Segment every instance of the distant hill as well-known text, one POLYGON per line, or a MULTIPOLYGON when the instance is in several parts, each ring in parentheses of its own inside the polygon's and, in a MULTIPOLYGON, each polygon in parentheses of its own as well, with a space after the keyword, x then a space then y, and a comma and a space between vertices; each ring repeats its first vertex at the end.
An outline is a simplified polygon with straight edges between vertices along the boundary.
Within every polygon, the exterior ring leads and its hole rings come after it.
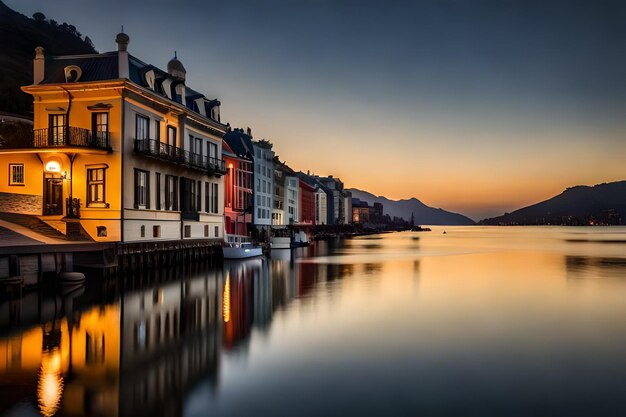
POLYGON ((356 189, 348 189, 352 194, 353 198, 358 198, 363 201, 365 201, 370 205, 376 202, 383 204, 383 213, 392 216, 400 217, 410 221, 412 213, 414 215, 415 223, 421 225, 472 225, 476 223, 469 218, 460 214, 449 212, 439 208, 433 208, 426 205, 417 199, 401 200, 397 201, 388 199, 383 196, 376 196, 368 192, 356 189))
POLYGON ((600 224, 615 225, 626 224, 626 181, 600 184, 593 186, 577 186, 566 189, 563 193, 545 201, 493 218, 482 220, 480 224, 491 225, 577 225, 600 224))
POLYGON ((0 37, 2 44, 0 51, 0 111, 8 112, 26 116, 32 116, 32 98, 21 91, 20 86, 32 84, 33 74, 33 60, 36 46, 44 46, 46 56, 96 53, 95 49, 87 36, 84 40, 74 26, 64 23, 59 24, 53 20, 47 20, 43 14, 39 13, 34 14, 37 20, 29 18, 9 8, 0 0, 0 37))

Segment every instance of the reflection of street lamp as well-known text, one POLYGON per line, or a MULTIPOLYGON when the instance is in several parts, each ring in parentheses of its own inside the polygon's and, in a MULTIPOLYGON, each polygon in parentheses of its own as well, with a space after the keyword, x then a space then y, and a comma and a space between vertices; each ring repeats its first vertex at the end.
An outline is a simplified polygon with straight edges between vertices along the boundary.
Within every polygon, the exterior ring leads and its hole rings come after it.
POLYGON ((230 273, 227 273, 227 276, 226 281, 224 285, 223 298, 223 321, 227 324, 230 320, 230 273))
POLYGON ((63 379, 61 373, 61 353, 58 347, 50 351, 43 351, 38 383, 38 387, 37 391, 38 395, 39 408, 43 416, 53 416, 58 411, 63 391, 63 379))

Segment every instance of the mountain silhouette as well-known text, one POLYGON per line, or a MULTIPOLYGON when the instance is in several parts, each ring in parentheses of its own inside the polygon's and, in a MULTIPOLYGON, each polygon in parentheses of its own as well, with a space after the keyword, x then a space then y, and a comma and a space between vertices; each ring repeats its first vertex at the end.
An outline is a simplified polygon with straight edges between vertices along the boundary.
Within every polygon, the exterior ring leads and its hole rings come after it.
POLYGON ((53 20, 47 20, 43 14, 35 12, 33 20, 9 8, 0 0, 0 37, 2 44, 0 51, 0 111, 8 112, 26 116, 32 116, 32 97, 20 91, 20 86, 33 84, 33 61, 36 46, 44 46, 45 56, 84 54, 96 52, 88 37, 83 38, 74 26, 66 23, 60 24, 53 20))
POLYGON ((496 217, 482 220, 479 224, 492 225, 587 225, 594 224, 615 225, 626 224, 626 181, 606 183, 591 186, 576 186, 566 189, 563 193, 542 202, 496 217))
POLYGON ((391 216, 401 217, 408 221, 413 213, 416 224, 423 225, 472 225, 476 223, 469 218, 463 215, 446 211, 440 208, 433 208, 426 205, 419 200, 415 198, 400 200, 391 200, 383 196, 376 196, 368 192, 352 188, 347 190, 352 193, 352 197, 365 201, 370 205, 376 202, 383 204, 383 213, 391 216))

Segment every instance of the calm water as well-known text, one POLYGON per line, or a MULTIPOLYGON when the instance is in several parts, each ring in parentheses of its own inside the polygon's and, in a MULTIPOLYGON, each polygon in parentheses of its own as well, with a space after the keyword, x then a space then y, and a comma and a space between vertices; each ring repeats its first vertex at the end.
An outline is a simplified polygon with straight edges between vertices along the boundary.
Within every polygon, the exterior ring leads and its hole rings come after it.
POLYGON ((0 415, 134 416, 139 415, 200 416, 258 415, 269 416, 347 415, 468 416, 625 416, 626 408, 626 228, 510 228, 450 227, 426 233, 402 233, 317 243, 314 247, 278 254, 269 259, 145 273, 108 281, 90 279, 84 289, 61 288, 44 294, 5 295, 0 306, 0 415))

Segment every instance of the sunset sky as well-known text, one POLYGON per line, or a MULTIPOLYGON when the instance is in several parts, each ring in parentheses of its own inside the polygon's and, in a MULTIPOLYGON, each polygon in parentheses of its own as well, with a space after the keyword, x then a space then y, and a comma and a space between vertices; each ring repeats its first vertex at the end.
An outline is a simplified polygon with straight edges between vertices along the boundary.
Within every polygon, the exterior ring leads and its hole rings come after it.
POLYGON ((279 156, 295 169, 340 177, 346 185, 395 199, 415 197, 429 205, 463 213, 475 219, 497 215, 553 196, 568 186, 626 180, 626 1, 502 1, 436 0, 420 2, 398 1, 183 1, 3 0, 11 8, 29 16, 38 11, 59 22, 66 21, 91 38, 99 52, 115 50, 115 36, 123 25, 130 38, 129 53, 164 70, 175 49, 187 70, 187 85, 222 101, 222 120, 236 127, 252 127, 254 137, 271 139, 279 156))

